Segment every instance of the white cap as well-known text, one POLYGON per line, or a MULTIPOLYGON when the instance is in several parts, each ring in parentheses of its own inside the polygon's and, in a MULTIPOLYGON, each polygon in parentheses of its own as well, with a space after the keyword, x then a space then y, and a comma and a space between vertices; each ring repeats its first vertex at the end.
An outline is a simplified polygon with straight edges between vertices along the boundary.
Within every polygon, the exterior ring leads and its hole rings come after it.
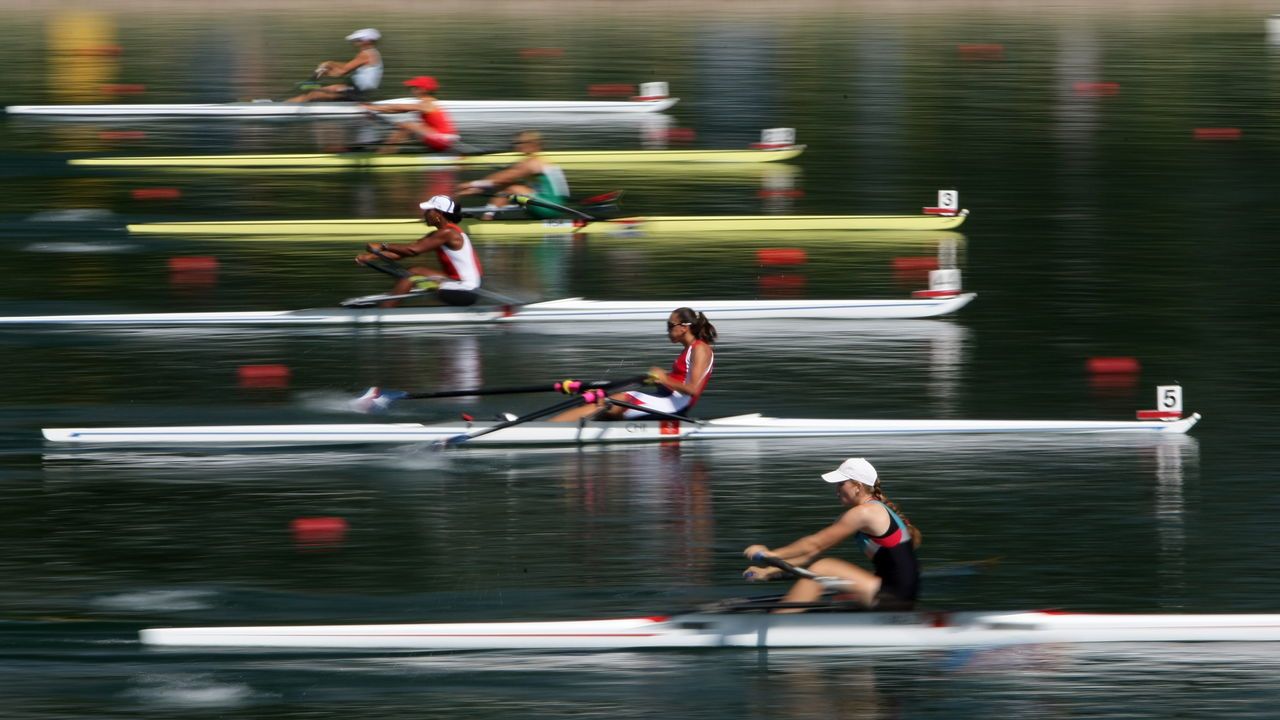
POLYGON ((836 470, 823 474, 822 479, 829 483, 841 483, 849 480, 853 480, 873 488, 876 483, 878 475, 874 467, 866 460, 862 458, 848 458, 836 470))
POLYGON ((344 40, 351 41, 377 41, 381 38, 381 34, 377 29, 371 28, 363 28, 355 31, 346 36, 344 40))
POLYGON ((455 215, 459 212, 457 204, 451 197, 444 195, 434 195, 426 201, 419 204, 420 210, 424 212, 434 209, 449 215, 455 215))

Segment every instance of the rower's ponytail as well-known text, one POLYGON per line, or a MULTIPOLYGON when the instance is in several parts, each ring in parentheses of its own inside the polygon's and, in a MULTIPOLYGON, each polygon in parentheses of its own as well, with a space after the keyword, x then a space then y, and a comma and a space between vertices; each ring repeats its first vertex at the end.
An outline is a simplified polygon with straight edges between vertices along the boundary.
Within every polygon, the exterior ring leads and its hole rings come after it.
POLYGON ((913 548, 918 548, 922 543, 922 534, 898 508, 895 503, 888 499, 884 494, 878 478, 875 485, 871 490, 871 494, 874 499, 882 503, 891 509, 902 521, 906 526, 909 533, 912 539, 913 548))
POLYGON ((691 332, 696 339, 713 345, 717 336, 717 331, 704 314, 687 307, 682 307, 675 310, 674 314, 684 323, 689 323, 691 332))

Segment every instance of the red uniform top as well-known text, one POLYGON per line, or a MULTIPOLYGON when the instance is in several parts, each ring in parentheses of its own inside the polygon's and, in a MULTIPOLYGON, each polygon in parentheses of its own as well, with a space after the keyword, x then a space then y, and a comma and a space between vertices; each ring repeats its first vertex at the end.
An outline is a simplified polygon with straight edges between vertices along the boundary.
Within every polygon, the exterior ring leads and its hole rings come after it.
MULTIPOLYGON (((706 345, 710 351, 711 347, 701 340, 695 340, 675 359, 671 371, 668 375, 671 380, 684 384, 688 384, 688 377, 694 348, 700 345, 706 345)), ((695 386, 696 391, 692 396, 692 402, 696 401, 704 391, 713 371, 714 363, 714 350, 705 374, 695 386)))
POLYGON ((429 112, 420 112, 421 117, 424 124, 439 134, 452 135, 457 135, 456 131, 450 117, 443 109, 436 106, 429 112))

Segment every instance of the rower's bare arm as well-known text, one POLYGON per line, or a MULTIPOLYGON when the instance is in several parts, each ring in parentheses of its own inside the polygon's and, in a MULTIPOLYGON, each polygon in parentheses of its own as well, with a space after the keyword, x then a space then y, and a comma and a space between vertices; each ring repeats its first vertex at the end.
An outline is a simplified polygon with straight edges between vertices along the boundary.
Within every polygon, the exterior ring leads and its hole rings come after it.
POLYGON ((806 566, 815 560, 829 549, 836 546, 857 532, 861 528, 858 519, 850 517, 855 511, 850 511, 841 516, 835 523, 813 534, 804 537, 782 548, 772 551, 776 556, 800 566, 806 566))
POLYGON ((540 173, 542 169, 542 162, 536 158, 528 158, 496 172, 486 177, 484 181, 489 183, 493 186, 504 186, 531 177, 540 173))
POLYGON ((325 76, 330 77, 341 77, 347 75, 363 65, 369 64, 372 60, 371 54, 366 50, 362 50, 352 59, 344 63, 340 63, 333 61, 327 61, 321 65, 325 70, 325 76))

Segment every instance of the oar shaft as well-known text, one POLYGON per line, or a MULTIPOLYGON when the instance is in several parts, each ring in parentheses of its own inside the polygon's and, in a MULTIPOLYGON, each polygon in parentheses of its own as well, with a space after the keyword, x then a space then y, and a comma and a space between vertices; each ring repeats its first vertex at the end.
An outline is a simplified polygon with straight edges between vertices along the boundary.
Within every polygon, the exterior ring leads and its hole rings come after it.
MULTIPOLYGON (((532 393, 545 392, 563 392, 562 382, 532 385, 486 388, 476 388, 456 390, 412 393, 406 395, 401 399, 424 399, 456 397, 532 393)), ((573 381, 578 383, 577 388, 586 390, 606 387, 613 381, 603 380, 573 381)), ((570 389, 571 394, 578 390, 570 389)))
POLYGON ((510 427, 569 410, 587 403, 594 402, 610 392, 630 386, 638 385, 645 380, 645 375, 613 382, 566 401, 480 430, 452 437, 445 441, 444 445, 457 445, 472 439, 510 427))

